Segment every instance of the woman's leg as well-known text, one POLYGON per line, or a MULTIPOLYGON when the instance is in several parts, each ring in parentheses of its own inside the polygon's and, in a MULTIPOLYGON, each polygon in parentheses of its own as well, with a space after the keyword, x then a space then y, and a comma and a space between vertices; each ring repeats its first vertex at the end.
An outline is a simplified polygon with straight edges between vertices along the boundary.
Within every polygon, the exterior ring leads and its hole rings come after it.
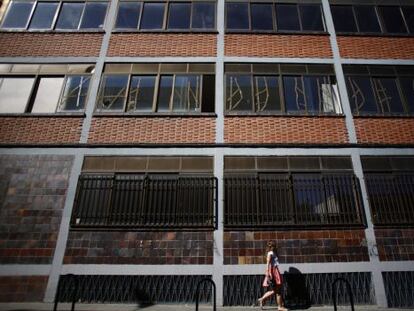
POLYGON ((284 306, 284 302, 282 297, 281 294, 281 286, 280 286, 275 289, 276 301, 278 306, 278 310, 280 311, 284 311, 287 310, 284 306))
POLYGON ((269 299, 274 293, 274 291, 267 291, 262 297, 258 299, 259 305, 262 306, 263 306, 263 305, 267 299, 269 299))

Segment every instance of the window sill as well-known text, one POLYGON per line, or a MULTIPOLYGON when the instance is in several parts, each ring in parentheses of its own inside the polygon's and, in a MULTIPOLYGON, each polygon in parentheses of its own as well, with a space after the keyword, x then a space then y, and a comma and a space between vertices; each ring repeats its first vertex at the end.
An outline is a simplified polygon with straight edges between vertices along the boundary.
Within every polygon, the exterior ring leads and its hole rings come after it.
POLYGON ((105 31, 101 29, 94 29, 74 30, 49 30, 51 29, 45 30, 40 30, 12 29, 0 29, 0 33, 26 33, 47 34, 53 34, 80 33, 84 34, 87 33, 100 33, 104 35, 105 31))
POLYGON ((108 112, 95 112, 93 116, 94 117, 112 117, 135 118, 207 118, 205 117, 211 118, 215 118, 218 116, 214 113, 130 113, 112 112, 114 113, 108 112))
POLYGON ((218 34, 218 30, 150 30, 120 29, 116 29, 112 31, 112 33, 117 34, 127 33, 146 34, 218 34))
POLYGON ((387 33, 362 33, 342 32, 336 32, 337 36, 352 37, 352 36, 359 37, 390 37, 394 38, 398 37, 403 38, 407 38, 414 37, 414 34, 405 34, 397 33, 399 34, 387 33))
POLYGON ((329 36, 329 33, 325 31, 273 31, 259 31, 239 30, 227 30, 226 29, 225 34, 236 34, 257 35, 312 35, 325 36, 329 36))
POLYGON ((37 113, 39 114, 33 113, 6 113, 0 114, 0 118, 5 117, 26 118, 84 118, 86 113, 82 112, 67 112, 65 113, 37 113))
POLYGON ((414 115, 402 115, 398 114, 388 115, 377 115, 371 114, 373 115, 365 114, 363 115, 353 115, 354 118, 358 118, 362 119, 367 118, 388 119, 414 119, 414 115))
POLYGON ((272 113, 266 113, 268 114, 263 113, 257 114, 259 113, 253 114, 255 113, 225 113, 224 117, 274 117, 287 118, 285 117, 291 118, 289 117, 296 118, 304 118, 302 117, 311 118, 344 118, 346 117, 342 114, 294 114, 272 113))

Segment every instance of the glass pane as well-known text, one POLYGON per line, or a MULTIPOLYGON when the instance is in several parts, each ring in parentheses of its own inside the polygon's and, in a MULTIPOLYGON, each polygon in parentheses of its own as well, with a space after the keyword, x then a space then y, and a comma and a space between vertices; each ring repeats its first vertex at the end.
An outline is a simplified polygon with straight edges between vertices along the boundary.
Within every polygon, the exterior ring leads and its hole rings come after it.
POLYGON ((86 3, 85 11, 82 20, 80 28, 82 29, 93 28, 97 28, 101 29, 103 28, 108 4, 103 2, 97 2, 93 3, 86 3))
POLYGON ((0 113, 24 113, 35 79, 33 78, 0 78, 0 113))
POLYGON ((154 76, 133 76, 131 79, 130 91, 129 92, 128 111, 138 111, 151 112, 152 110, 154 94, 155 85, 156 77, 154 76))
POLYGON ((145 3, 144 6, 142 18, 141 23, 141 29, 163 29, 164 12, 165 5, 162 3, 145 3))
POLYGON ((130 28, 132 29, 136 29, 138 28, 138 24, 139 16, 141 8, 141 3, 136 3, 130 2, 132 3, 120 3, 117 18, 116 24, 116 28, 122 28, 126 29, 130 28))
POLYGON ((103 110, 123 110, 126 97, 126 93, 128 81, 128 75, 108 75, 103 77, 100 93, 98 101, 98 109, 103 110))
POLYGON ((405 19, 408 26, 409 30, 410 33, 414 33, 414 6, 409 6, 411 7, 404 7, 402 8, 405 19))
POLYGON ((251 19, 252 29, 255 30, 273 30, 273 18, 272 14, 273 10, 273 5, 271 4, 251 4, 251 19))
POLYGON ((168 28, 169 29, 189 29, 190 25, 191 4, 189 3, 170 3, 169 9, 168 28))
POLYGON ((378 111, 374 95, 369 77, 347 77, 347 81, 348 93, 349 98, 353 112, 357 114, 361 112, 373 113, 377 113, 378 111))
POLYGON ((277 26, 278 30, 300 30, 299 16, 298 15, 297 6, 293 4, 280 4, 276 5, 276 16, 277 26))
POLYGON ((396 82, 396 78, 381 78, 379 79, 374 79, 374 84, 378 102, 380 107, 384 113, 403 113, 404 111, 399 91, 396 82))
POLYGON ((385 6, 383 7, 379 7, 379 11, 382 17, 383 23, 384 21, 385 30, 390 33, 407 33, 407 30, 404 24, 403 18, 399 7, 389 6, 385 6))
POLYGON ((355 6, 354 8, 356 17, 359 27, 360 32, 372 32, 377 33, 381 32, 381 30, 377 15, 375 9, 375 7, 371 6, 355 6))
POLYGON ((301 19, 302 23, 302 29, 304 30, 315 31, 323 31, 324 29, 324 24, 323 26, 321 7, 318 5, 307 4, 309 5, 301 5, 299 6, 301 19))
POLYGON ((227 29, 249 29, 248 5, 247 3, 246 3, 227 3, 226 7, 227 9, 227 29))
POLYGON ((287 112, 293 112, 304 111, 306 110, 305 101, 305 96, 303 84, 301 76, 284 76, 283 79, 284 93, 286 109, 287 112))
POLYGON ((215 4, 213 3, 205 3, 193 2, 192 28, 201 29, 214 29, 215 27, 215 4))
POLYGON ((410 113, 414 113, 414 78, 401 78, 400 80, 403 94, 404 94, 408 110, 410 113))
POLYGON ((26 28, 27 23, 32 10, 33 4, 35 2, 18 2, 12 1, 9 6, 6 16, 3 23, 2 28, 26 28))
POLYGON ((60 96, 63 85, 64 79, 63 77, 49 77, 47 78, 41 78, 39 83, 34 102, 33 107, 31 112, 36 113, 55 113, 57 105, 59 101, 60 96))
POLYGON ((254 103, 256 112, 269 111, 281 111, 280 95, 279 92, 278 77, 270 76, 254 76, 254 103))
POLYGON ((56 12, 58 5, 58 3, 38 3, 35 10, 34 14, 31 20, 30 27, 28 28, 33 29, 50 29, 52 25, 56 12))
POLYGON ((173 111, 182 112, 201 112, 201 105, 200 101, 201 97, 201 76, 197 75, 193 75, 189 76, 185 75, 177 75, 175 79, 173 99, 173 111))
POLYGON ((226 111, 252 111, 252 77, 249 75, 227 75, 226 84, 226 111))
POLYGON ((157 111, 160 112, 168 112, 170 109, 170 103, 172 92, 173 80, 173 76, 161 76, 159 89, 158 100, 157 111))
POLYGON ((356 24, 354 18, 353 11, 351 6, 331 6, 331 10, 334 23, 336 32, 357 32, 357 29, 356 24))
POLYGON ((79 25, 79 23, 82 13, 84 7, 84 3, 63 3, 56 27, 56 29, 77 29, 79 25))
POLYGON ((58 111, 78 111, 84 109, 89 86, 90 78, 89 76, 69 76, 66 81, 66 83, 62 97, 61 103, 58 111))

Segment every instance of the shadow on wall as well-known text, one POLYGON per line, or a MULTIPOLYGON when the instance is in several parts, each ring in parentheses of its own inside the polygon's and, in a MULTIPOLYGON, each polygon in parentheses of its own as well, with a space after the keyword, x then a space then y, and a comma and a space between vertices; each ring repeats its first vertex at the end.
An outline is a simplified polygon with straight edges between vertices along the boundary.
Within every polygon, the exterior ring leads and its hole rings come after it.
POLYGON ((286 307, 292 310, 299 309, 307 309, 311 307, 311 303, 310 294, 309 290, 306 285, 305 277, 298 268, 290 267, 289 271, 285 271, 283 275, 284 279, 284 291, 285 293, 284 298, 286 307))

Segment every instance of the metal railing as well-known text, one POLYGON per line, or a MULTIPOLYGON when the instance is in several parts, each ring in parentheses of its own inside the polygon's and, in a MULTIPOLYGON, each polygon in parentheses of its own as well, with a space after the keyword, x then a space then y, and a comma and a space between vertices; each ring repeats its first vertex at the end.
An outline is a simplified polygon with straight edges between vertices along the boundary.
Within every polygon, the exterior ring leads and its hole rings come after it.
POLYGON ((216 228, 217 188, 217 182, 215 177, 185 177, 177 175, 156 175, 130 174, 96 175, 80 175, 71 223, 72 227, 122 227, 129 228, 133 227, 146 228, 216 228))
POLYGON ((365 223, 358 180, 354 175, 348 174, 274 174, 252 175, 225 177, 224 181, 225 187, 225 200, 224 223, 226 228, 260 228, 278 226, 321 226, 325 225, 330 226, 334 225, 339 226, 360 226, 365 223))
POLYGON ((365 178, 372 216, 374 225, 381 225, 385 226, 390 225, 414 225, 414 174, 389 173, 387 174, 371 173, 369 174, 365 174, 365 178))

